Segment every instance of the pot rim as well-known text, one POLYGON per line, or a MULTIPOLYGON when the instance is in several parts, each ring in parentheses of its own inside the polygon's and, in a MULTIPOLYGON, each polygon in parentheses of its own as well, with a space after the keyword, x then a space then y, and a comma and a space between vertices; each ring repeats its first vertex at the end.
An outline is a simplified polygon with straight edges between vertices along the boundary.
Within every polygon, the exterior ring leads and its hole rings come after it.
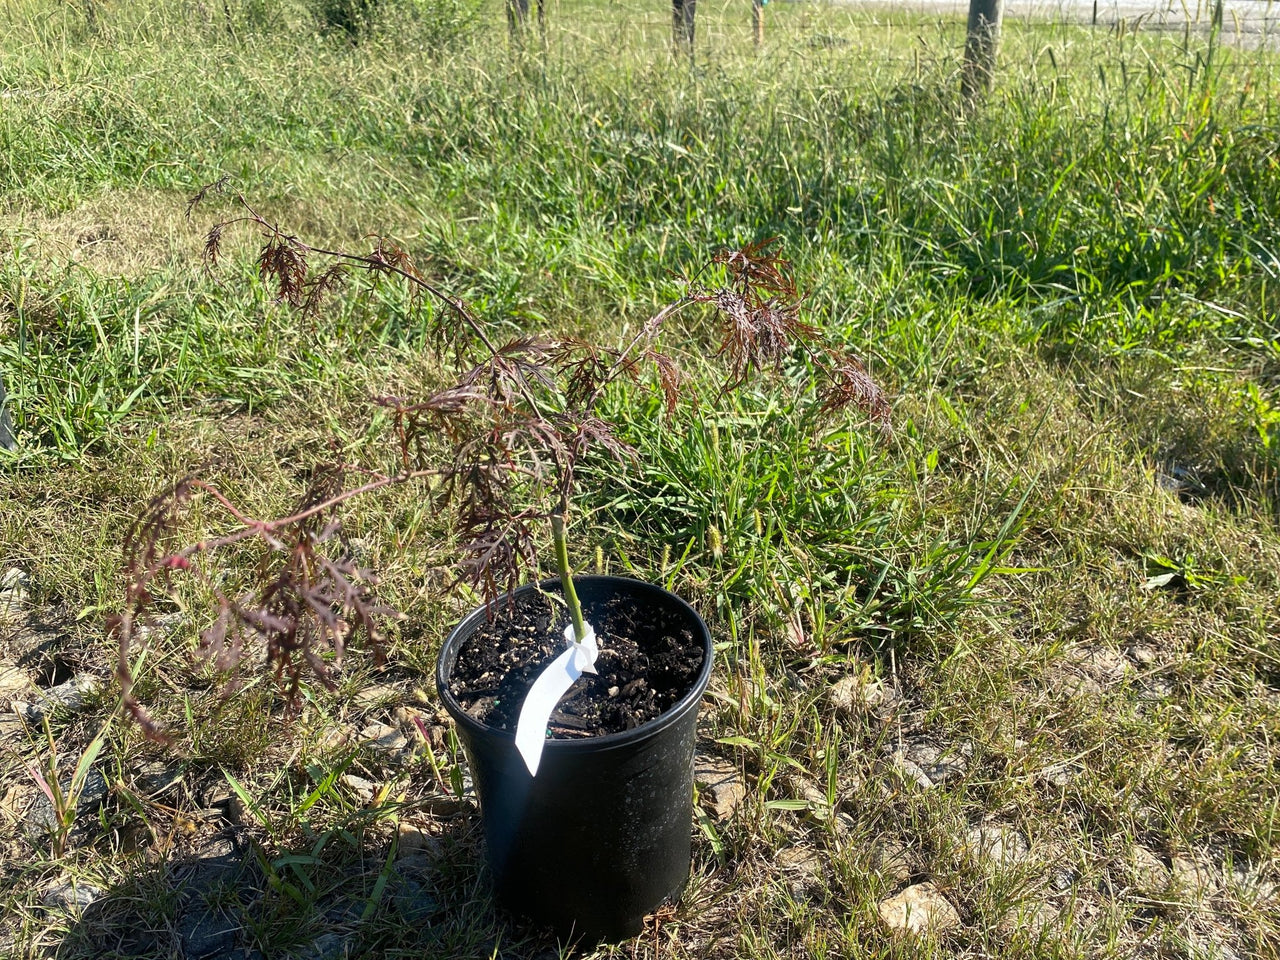
MULTIPOLYGON (((575 584, 624 584, 660 594, 666 601, 687 611, 700 632, 704 651, 703 661, 697 677, 685 695, 660 715, 630 730, 585 738, 568 740, 546 739, 543 753, 574 755, 601 752, 624 747, 653 736, 679 720, 689 709, 695 709, 709 683, 714 654, 710 631, 701 617, 687 601, 660 585, 634 578, 609 575, 585 575, 573 577, 575 584)), ((462 641, 471 634, 476 621, 487 614, 489 604, 481 604, 469 612, 448 634, 437 657, 436 682, 438 696, 456 723, 483 737, 508 741, 515 750, 515 733, 483 723, 465 711, 449 689, 449 677, 462 641)), ((560 586, 559 577, 520 586, 512 593, 513 597, 537 590, 543 591, 560 586)))

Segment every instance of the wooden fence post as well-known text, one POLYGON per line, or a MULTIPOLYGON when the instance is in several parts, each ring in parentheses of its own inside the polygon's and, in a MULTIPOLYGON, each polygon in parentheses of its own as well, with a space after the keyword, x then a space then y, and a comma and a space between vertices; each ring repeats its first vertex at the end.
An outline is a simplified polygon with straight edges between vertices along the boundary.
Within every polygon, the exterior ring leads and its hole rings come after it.
POLYGON ((753 33, 755 46, 760 46, 764 40, 764 0, 752 0, 753 33))
POLYGON ((994 82, 994 72, 1003 15, 1003 0, 970 0, 962 79, 962 94, 966 100, 973 100, 990 91, 994 82))

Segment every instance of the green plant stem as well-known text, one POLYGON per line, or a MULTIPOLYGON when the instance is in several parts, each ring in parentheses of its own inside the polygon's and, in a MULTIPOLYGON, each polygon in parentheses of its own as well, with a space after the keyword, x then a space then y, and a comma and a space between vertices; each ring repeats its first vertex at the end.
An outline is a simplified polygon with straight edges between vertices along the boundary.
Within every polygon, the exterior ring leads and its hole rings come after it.
POLYGON ((580 602, 577 596, 568 562, 566 525, 562 514, 552 514, 551 521, 557 568, 563 588, 565 599, 570 611, 576 642, 583 642, 585 635, 585 625, 580 602))

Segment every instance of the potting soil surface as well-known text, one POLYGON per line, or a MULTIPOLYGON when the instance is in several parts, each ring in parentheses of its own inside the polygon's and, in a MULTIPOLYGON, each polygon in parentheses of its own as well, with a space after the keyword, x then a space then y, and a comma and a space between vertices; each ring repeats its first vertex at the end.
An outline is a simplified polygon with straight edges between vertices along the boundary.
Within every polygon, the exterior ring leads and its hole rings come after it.
MULTIPOLYGON (((548 728, 553 739, 572 739, 626 731, 655 718, 680 700, 696 682, 703 660, 702 645, 676 611, 636 604, 633 598, 619 597, 594 606, 585 605, 585 617, 598 634, 600 651, 595 674, 583 674, 553 712, 548 728)), ((527 691, 544 667, 565 649, 564 629, 570 620, 562 602, 553 605, 545 595, 531 592, 510 603, 498 601, 489 620, 462 644, 450 677, 449 690, 469 714, 492 727, 514 731, 527 691)))

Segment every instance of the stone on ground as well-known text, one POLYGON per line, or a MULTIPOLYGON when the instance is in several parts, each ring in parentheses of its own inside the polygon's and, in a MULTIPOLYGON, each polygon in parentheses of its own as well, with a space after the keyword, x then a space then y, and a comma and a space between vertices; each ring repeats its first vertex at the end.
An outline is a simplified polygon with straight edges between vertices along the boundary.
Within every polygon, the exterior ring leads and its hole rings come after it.
POLYGON ((1000 921, 999 931, 1006 936, 1022 935, 1033 940, 1037 940, 1044 936, 1050 927, 1058 921, 1059 911, 1050 904, 1042 902, 1034 902, 1008 910, 1000 921))
POLYGON ((1166 891, 1172 879, 1170 871, 1156 854, 1144 846, 1136 845, 1129 852, 1129 871, 1135 888, 1139 892, 1148 896, 1158 896, 1166 891))
POLYGON ((863 672, 842 677, 827 690, 828 701, 838 716, 849 719, 856 719, 864 715, 882 716, 892 710, 899 698, 892 686, 870 677, 868 673, 863 672))
POLYGON ((344 774, 339 778, 342 785, 352 792, 355 797, 363 803, 370 803, 374 798, 377 791, 377 784, 369 779, 353 774, 344 774))
POLYGON ((25 572, 19 568, 14 567, 0 570, 0 622, 18 619, 26 610, 29 598, 29 580, 25 572))
POLYGON ((37 688, 26 671, 14 664, 0 661, 0 709, 7 710, 13 700, 26 701, 38 695, 37 688))
POLYGON ((908 741, 895 751, 892 759, 895 766, 925 787, 946 783, 959 778, 966 773, 972 748, 968 743, 941 745, 924 738, 919 738, 908 741))
POLYGON ((390 756, 397 756, 410 748, 410 742, 398 728, 385 723, 376 723, 366 726, 360 733, 359 738, 362 744, 369 746, 377 753, 390 756))
POLYGON ((960 917, 954 906, 947 900, 932 882, 925 882, 908 887, 899 893, 880 902, 878 910, 881 921, 891 931, 915 934, 942 933, 960 925, 960 917))
POLYGON ((183 773, 179 766, 161 761, 151 761, 141 765, 133 774, 133 785, 143 796, 154 800, 174 794, 183 781, 183 773))
POLYGON ((791 898, 797 902, 822 900, 825 894, 826 885, 823 879, 824 871, 824 862, 816 850, 802 845, 794 845, 780 850, 777 854, 775 862, 782 872, 787 876, 791 898))
POLYGON ((1008 867, 1025 860, 1030 851, 1026 840, 1017 829, 1009 825, 989 822, 974 824, 966 831, 964 845, 971 858, 980 865, 999 867, 1008 867))
MULTIPOLYGON (((95 767, 89 770, 76 802, 74 824, 83 826, 93 819, 108 793, 108 784, 102 772, 95 767)), ((53 834, 58 828, 58 818, 53 804, 43 792, 36 792, 34 805, 26 813, 26 827, 28 834, 38 836, 53 834)), ((65 797, 70 791, 72 778, 68 776, 59 783, 65 797)))
POLYGON ((376 707, 402 703, 403 697, 402 691, 394 685, 385 683, 372 685, 361 690, 353 698, 354 705, 361 710, 370 710, 376 707))
POLYGON ((1189 856, 1180 855, 1172 857, 1172 879, 1177 886, 1187 891, 1198 894, 1210 891, 1216 886, 1216 877, 1214 872, 1208 865, 1189 856))
POLYGON ((702 804, 719 820, 729 819, 746 795, 746 789, 735 765, 716 758, 698 757, 695 761, 695 778, 702 804))
POLYGON ((60 880, 49 885, 42 893, 42 903, 51 908, 73 914, 78 914, 104 895, 104 891, 97 886, 80 881, 68 880, 60 880))
POLYGON ((443 851, 443 843, 422 825, 401 821, 397 830, 398 841, 397 852, 397 862, 409 857, 424 856, 437 860, 443 851))
POLYGON ((906 844, 896 838, 880 838, 872 843, 870 858, 870 866, 878 875, 892 886, 898 886, 909 881, 914 872, 915 858, 906 844))

